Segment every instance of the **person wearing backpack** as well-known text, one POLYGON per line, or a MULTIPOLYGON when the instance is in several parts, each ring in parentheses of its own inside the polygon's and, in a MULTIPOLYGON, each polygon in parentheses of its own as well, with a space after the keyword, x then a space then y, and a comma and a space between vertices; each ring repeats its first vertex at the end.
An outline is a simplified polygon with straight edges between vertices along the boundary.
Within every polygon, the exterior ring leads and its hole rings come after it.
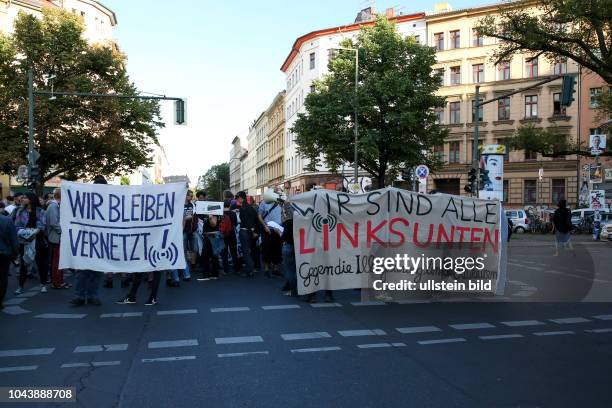
POLYGON ((238 223, 236 213, 230 209, 231 203, 231 199, 226 199, 224 202, 224 212, 220 224, 219 229, 223 236, 225 247, 221 254, 224 271, 225 274, 229 274, 229 264, 228 255, 231 255, 233 270, 235 274, 239 273, 241 264, 238 259, 237 248, 237 242, 235 230, 238 223))

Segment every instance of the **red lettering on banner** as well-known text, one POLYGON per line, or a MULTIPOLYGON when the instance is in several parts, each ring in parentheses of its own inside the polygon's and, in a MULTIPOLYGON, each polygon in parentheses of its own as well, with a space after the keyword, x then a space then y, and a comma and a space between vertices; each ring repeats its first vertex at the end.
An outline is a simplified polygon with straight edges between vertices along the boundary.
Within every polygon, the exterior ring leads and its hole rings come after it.
POLYGON ((399 242, 393 244, 389 243, 389 246, 393 247, 397 247, 401 246, 405 243, 406 239, 405 234, 401 231, 394 229, 394 225, 398 222, 403 224, 407 227, 409 226, 409 222, 404 218, 392 218, 390 221, 389 225, 389 229, 390 233, 395 235, 399 237, 399 242))
POLYGON ((493 248, 493 250, 496 254, 499 250, 499 229, 495 229, 494 234, 494 243, 491 239, 491 235, 489 229, 484 229, 484 243, 485 245, 488 241, 489 242, 493 248))
POLYGON ((299 245, 300 254, 306 254, 313 253, 315 252, 315 248, 306 248, 305 245, 305 229, 300 227, 299 232, 299 245))
POLYGON ((470 234, 470 249, 475 252, 481 252, 483 248, 479 245, 475 245, 475 243, 480 242, 482 242, 480 238, 476 236, 477 232, 479 234, 483 232, 483 228, 472 228, 470 234))
POLYGON ((413 242, 416 246, 423 248, 428 247, 430 244, 432 240, 433 235, 434 225, 432 224, 429 225, 429 231, 427 241, 424 243, 419 242, 418 239, 418 235, 419 223, 415 223, 414 225, 413 242))
POLYGON ((323 223, 323 248, 324 252, 328 252, 329 250, 329 224, 325 223, 324 225, 323 223))
POLYGON ((368 220, 367 223, 367 231, 366 235, 367 243, 367 248, 371 248, 372 240, 375 240, 384 247, 385 243, 376 236, 376 233, 387 224, 386 220, 379 224, 376 228, 372 229, 372 221, 368 220))
POLYGON ((455 226, 451 226, 450 235, 451 236, 448 235, 446 230, 445 229, 443 224, 439 224, 438 226, 437 243, 437 248, 440 248, 440 245, 443 241, 443 237, 445 243, 453 243, 454 241, 455 230, 455 226))
POLYGON ((471 229, 468 227, 457 227, 457 231, 458 229, 460 232, 459 240, 460 244, 460 248, 463 248, 463 242, 465 242, 465 240, 464 233, 469 231, 471 229))
POLYGON ((342 246, 341 242, 342 234, 348 239, 350 243, 353 248, 358 248, 359 244, 359 223, 354 223, 354 234, 355 235, 351 236, 347 228, 340 222, 337 226, 336 245, 339 250, 342 246))

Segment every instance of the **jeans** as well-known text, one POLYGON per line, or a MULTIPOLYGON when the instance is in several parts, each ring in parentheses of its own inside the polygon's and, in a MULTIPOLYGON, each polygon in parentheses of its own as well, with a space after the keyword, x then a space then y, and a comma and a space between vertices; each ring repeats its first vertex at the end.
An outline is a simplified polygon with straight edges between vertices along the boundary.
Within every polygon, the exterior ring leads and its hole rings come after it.
POLYGON ((228 272, 229 268, 229 264, 228 255, 231 255, 233 266, 234 271, 236 272, 240 270, 240 264, 237 253, 237 244, 235 234, 232 232, 231 236, 224 237, 225 247, 221 254, 223 265, 225 272, 228 272))
POLYGON ((76 280, 75 295, 80 299, 99 299, 99 289, 101 277, 102 273, 90 270, 79 270, 76 280))
MULTIPOLYGON (((190 270, 190 264, 191 260, 186 258, 185 261, 185 269, 181 270, 180 270, 182 274, 184 279, 188 279, 191 277, 190 270)), ((171 279, 176 282, 180 281, 179 276, 179 270, 175 270, 177 269, 171 271, 171 279)))
MULTIPOLYGON (((147 272, 143 273, 135 273, 131 288, 128 297, 135 300, 136 298, 137 292, 142 280, 147 278, 148 274, 147 272)), ((158 270, 153 272, 153 277, 152 286, 149 298, 157 299, 157 293, 159 288, 162 272, 158 270)))
POLYGON ((0 254, 0 304, 1 306, 7 290, 8 284, 8 275, 10 264, 10 258, 8 255, 0 254))
POLYGON ((282 252, 282 263, 283 273, 291 291, 297 291, 297 286, 296 263, 295 258, 294 247, 287 243, 283 243, 282 252))
POLYGON ((213 245, 215 245, 212 240, 217 239, 206 236, 205 235, 203 243, 203 248, 200 260, 203 270, 203 277, 219 277, 219 259, 215 249, 213 249, 213 245))
POLYGON ((60 250, 60 245, 58 244, 49 243, 50 250, 51 254, 51 272, 52 282, 53 286, 57 288, 62 286, 64 283, 63 270, 59 269, 58 264, 59 264, 60 250))
POLYGON ((251 231, 247 230, 243 230, 241 229, 239 233, 239 238, 242 250, 243 258, 245 266, 245 274, 252 274, 254 270, 254 264, 251 252, 252 239, 252 235, 251 231))

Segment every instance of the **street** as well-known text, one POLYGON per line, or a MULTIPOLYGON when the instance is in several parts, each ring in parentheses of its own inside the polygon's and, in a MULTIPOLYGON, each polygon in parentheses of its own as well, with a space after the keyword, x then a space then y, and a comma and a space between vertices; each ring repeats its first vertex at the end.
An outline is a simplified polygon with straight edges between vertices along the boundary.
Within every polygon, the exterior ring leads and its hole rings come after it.
POLYGON ((612 406, 610 367, 612 363, 612 302, 578 302, 580 297, 612 295, 611 243, 591 242, 588 236, 575 237, 576 252, 594 260, 593 267, 580 263, 553 266, 551 236, 524 235, 514 236, 509 249, 508 289, 504 298, 453 298, 388 304, 380 301, 362 302, 358 291, 342 291, 336 294, 336 303, 309 303, 280 295, 281 280, 257 275, 254 280, 224 275, 217 281, 183 282, 180 288, 162 287, 158 306, 144 307, 146 286, 140 291, 137 305, 116 305, 127 289, 101 289, 103 306, 68 307, 71 289, 39 294, 36 284, 24 294, 6 301, 6 308, 0 316, 0 383, 4 386, 76 386, 79 407, 168 407, 172 406, 241 407, 385 407, 389 406, 526 407, 612 406), (539 298, 542 287, 556 280, 571 291, 548 293, 539 298), (538 302, 550 295, 572 297, 572 302, 538 302))

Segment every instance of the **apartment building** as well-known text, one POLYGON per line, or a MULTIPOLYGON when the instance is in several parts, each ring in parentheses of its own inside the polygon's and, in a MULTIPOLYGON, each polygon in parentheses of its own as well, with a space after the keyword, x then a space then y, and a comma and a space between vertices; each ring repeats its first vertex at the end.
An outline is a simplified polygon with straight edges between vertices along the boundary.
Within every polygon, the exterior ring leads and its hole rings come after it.
POLYGON ((230 158, 229 162, 230 172, 230 190, 235 194, 243 189, 242 177, 243 171, 242 166, 243 162, 242 158, 248 154, 247 150, 241 145, 241 140, 239 136, 236 136, 232 142, 232 148, 230 152, 230 158))
MULTIPOLYGON (((560 79, 483 106, 479 109, 474 109, 475 87, 480 86, 480 100, 485 101, 522 88, 528 87, 554 74, 577 73, 579 69, 575 63, 565 60, 549 61, 544 58, 529 54, 514 55, 510 60, 494 65, 491 56, 497 45, 495 38, 482 38, 474 29, 480 18, 497 12, 498 5, 452 11, 443 6, 444 11, 427 15, 427 44, 436 48, 437 64, 433 67, 442 84, 438 94, 446 98, 446 106, 437 112, 439 121, 449 129, 449 136, 444 144, 435 148, 435 152, 445 163, 444 167, 430 177, 428 188, 451 194, 463 195, 472 158, 473 133, 474 123, 479 120, 479 144, 505 144, 519 126, 530 124, 539 128, 555 127, 560 134, 573 141, 578 137, 578 107, 576 102, 567 108, 560 106, 561 86, 560 79)), ((579 161, 576 155, 556 158, 548 158, 526 150, 506 151, 504 166, 504 203, 509 207, 542 206, 553 206, 563 197, 573 206, 577 201, 577 170, 579 161)))
POLYGON ((277 94, 266 113, 268 120, 268 132, 267 136, 268 152, 268 179, 267 183, 269 187, 282 189, 284 178, 285 128, 285 97, 286 91, 283 90, 277 94))

